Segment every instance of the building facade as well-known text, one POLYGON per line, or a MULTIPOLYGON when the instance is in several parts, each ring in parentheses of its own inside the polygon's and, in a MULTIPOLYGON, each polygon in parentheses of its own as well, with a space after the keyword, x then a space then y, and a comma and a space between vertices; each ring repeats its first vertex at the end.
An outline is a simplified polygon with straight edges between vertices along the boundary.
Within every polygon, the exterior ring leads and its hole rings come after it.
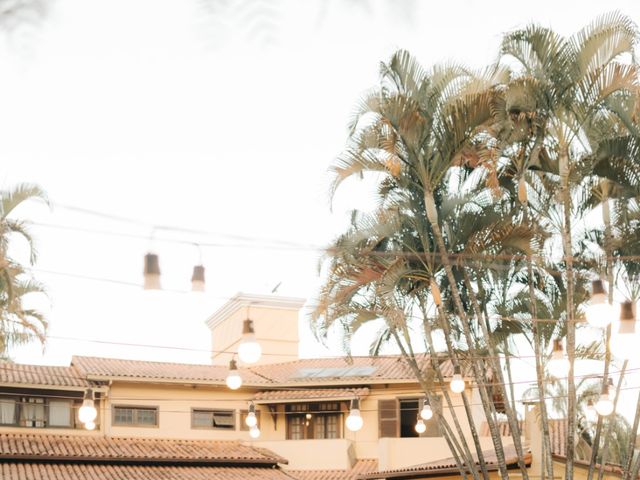
MULTIPOLYGON (((317 358, 298 358, 298 319, 303 300, 263 296, 237 295, 207 320, 213 343, 211 366, 74 356, 69 367, 34 366, 5 363, 0 366, 0 434, 3 444, 0 457, 13 465, 2 478, 33 478, 17 474, 20 458, 36 462, 47 453, 43 446, 55 440, 59 451, 73 452, 76 445, 95 445, 83 455, 63 454, 46 459, 48 465, 104 465, 121 468, 143 463, 145 467, 218 469, 251 468, 277 475, 284 473, 295 478, 354 478, 377 471, 396 471, 447 459, 451 454, 434 418, 426 422, 425 432, 419 435, 414 428, 424 395, 409 367, 400 356, 317 358), (225 385, 229 362, 241 339, 243 320, 253 319, 256 337, 264 352, 258 364, 238 366, 243 385, 235 391, 225 385), (93 431, 86 430, 77 415, 87 388, 93 392, 98 413, 93 431), (359 398, 363 427, 355 433, 346 428, 345 423, 352 399, 359 398), (157 447, 136 453, 136 447, 159 441, 180 455, 158 454, 157 447), (255 408, 260 435, 253 439, 245 420, 250 408, 255 408), (218 455, 202 456, 201 446, 219 444, 218 455), (248 449, 241 455, 228 455, 223 449, 248 449), (95 453, 107 449, 110 444, 114 451, 107 456, 95 453), (255 462, 260 453, 266 458, 255 462)), ((439 364, 447 382, 454 372, 450 361, 442 359, 439 364)), ((459 395, 451 394, 460 419, 466 418, 459 395)), ((450 409, 438 400, 431 406, 450 418, 450 409)), ((481 438, 487 449, 492 448, 489 436, 481 438)), ((480 426, 483 412, 478 410, 474 421, 480 426)), ((430 359, 422 358, 423 368, 430 368, 430 359)), ((184 470, 185 478, 202 478, 184 470)), ((139 478, 131 475, 114 478, 139 478)), ((469 433, 469 425, 461 425, 469 433)))

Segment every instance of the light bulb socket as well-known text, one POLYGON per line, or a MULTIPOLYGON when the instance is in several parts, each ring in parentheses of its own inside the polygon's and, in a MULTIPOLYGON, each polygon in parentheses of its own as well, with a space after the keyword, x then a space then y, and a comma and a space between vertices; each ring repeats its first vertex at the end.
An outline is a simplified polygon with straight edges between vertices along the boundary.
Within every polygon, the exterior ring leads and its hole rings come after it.
POLYGON ((192 291, 204 291, 205 287, 205 270, 204 266, 200 265, 196 265, 193 269, 193 273, 191 279, 192 287, 192 291))
POLYGON ((599 279, 597 280, 592 281, 592 291, 591 293, 592 297, 596 295, 606 295, 607 292, 605 288, 604 283, 602 280, 599 279))
POLYGON ((558 338, 553 340, 553 353, 557 353, 564 354, 564 349, 562 341, 563 340, 558 338))
POLYGON ((359 398, 353 398, 352 400, 351 398, 350 409, 351 411, 360 409, 360 402, 359 398))
POLYGON ((604 383, 603 386, 601 396, 605 396, 605 394, 608 398, 610 390, 609 388, 609 384, 608 381, 605 385, 604 383))
POLYGON ((95 400, 94 395, 93 389, 89 388, 87 388, 84 393, 83 401, 84 400, 95 400))
POLYGON ((455 365, 457 366, 454 366, 454 375, 461 375, 461 367, 459 365, 455 365))
POLYGON ((428 397, 424 397, 422 400, 422 407, 424 408, 426 406, 430 406, 429 398, 428 397))
POLYGON ((256 410, 256 408, 254 403, 252 401, 249 405, 248 413, 251 414, 252 412, 255 416, 256 410))
POLYGON ((237 362, 234 358, 232 358, 229 363, 229 372, 238 371, 237 362))
POLYGON ((160 277, 159 258, 157 254, 147 253, 144 258, 144 283, 143 288, 146 290, 156 290, 160 289, 160 277))
POLYGON ((635 322, 636 320, 633 310, 633 303, 629 301, 626 301, 621 304, 620 313, 620 321, 623 322, 627 321, 631 321, 635 322))
POLYGON ((250 319, 245 319, 243 322, 243 327, 242 334, 245 335, 251 334, 255 334, 255 331, 253 321, 250 319))

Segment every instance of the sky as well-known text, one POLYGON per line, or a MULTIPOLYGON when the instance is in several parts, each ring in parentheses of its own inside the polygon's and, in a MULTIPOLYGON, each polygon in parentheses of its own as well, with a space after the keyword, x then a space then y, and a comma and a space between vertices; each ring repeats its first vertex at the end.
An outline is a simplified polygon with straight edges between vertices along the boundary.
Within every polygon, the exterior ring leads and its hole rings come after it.
MULTIPOLYGON (((0 188, 33 181, 47 190, 52 206, 28 204, 15 213, 32 221, 40 255, 35 274, 48 286, 49 300, 41 303, 51 324, 45 350, 34 344, 14 351, 16 362, 67 365, 72 354, 207 363, 209 340, 204 319, 236 292, 268 293, 279 283, 278 294, 313 300, 319 289, 318 266, 321 250, 345 226, 351 208, 368 208, 372 195, 364 186, 351 183, 338 192, 331 210, 328 196, 329 166, 346 141, 346 127, 358 97, 377 82, 379 64, 400 48, 409 49, 424 65, 454 60, 478 67, 495 59, 501 34, 535 21, 569 35, 605 10, 617 10, 640 20, 639 1, 551 1, 525 2, 460 0, 447 2, 373 0, 315 1, 203 0, 55 0, 39 23, 18 25, 0 48, 0 188), (164 293, 141 291, 143 255, 150 249, 160 256, 164 293), (192 266, 201 260, 207 269, 207 295, 199 297, 187 293, 192 266)), ((301 349, 308 355, 340 353, 336 344, 325 350, 304 327, 301 349)), ((367 353, 364 337, 353 344, 354 353, 367 353)))

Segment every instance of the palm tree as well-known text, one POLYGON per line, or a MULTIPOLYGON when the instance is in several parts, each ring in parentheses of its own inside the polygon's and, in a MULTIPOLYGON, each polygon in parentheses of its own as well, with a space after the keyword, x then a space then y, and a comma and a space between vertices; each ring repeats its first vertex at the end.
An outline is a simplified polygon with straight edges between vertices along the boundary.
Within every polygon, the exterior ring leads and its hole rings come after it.
MULTIPOLYGON (((407 334, 407 320, 415 316, 422 320, 427 351, 437 357, 430 335, 435 328, 443 330, 447 353, 456 364, 464 361, 475 378, 498 460, 503 459, 502 441, 497 430, 492 392, 487 385, 487 372, 491 369, 501 397, 505 399, 505 412, 526 479, 514 398, 502 375, 517 338, 524 338, 535 352, 538 391, 544 407, 546 376, 544 370, 551 339, 565 337, 571 362, 586 349, 575 342, 579 307, 586 299, 586 282, 603 271, 626 271, 630 285, 637 285, 637 266, 616 261, 622 246, 615 241, 624 227, 605 220, 605 236, 578 227, 595 205, 587 200, 595 185, 605 186, 621 174, 629 182, 639 179, 635 143, 620 139, 636 134, 637 64, 620 56, 632 53, 637 35, 635 26, 628 18, 613 13, 599 18, 569 39, 536 25, 504 35, 499 63, 478 74, 456 64, 424 71, 407 52, 399 52, 381 67, 381 84, 362 100, 350 126, 347 148, 335 163, 332 192, 348 177, 358 175, 378 181, 379 206, 371 215, 355 214, 353 225, 328 250, 327 277, 313 321, 320 334, 335 322, 351 333, 364 323, 381 317, 387 322, 381 338, 395 339, 409 363, 418 368, 407 334), (622 168, 604 173, 595 168, 597 158, 620 159, 622 168), (556 322, 540 322, 543 316, 556 322), (559 246, 563 256, 554 255, 559 246), (508 320, 520 322, 516 328, 508 320)), ((566 477, 572 479, 576 432, 576 383, 570 375, 567 387, 567 417, 568 421, 566 477)), ((544 474, 553 475, 547 413, 543 407, 544 474)), ((595 203, 605 209, 619 182, 595 203)), ((638 202, 625 200, 625 218, 630 218, 638 202)), ((468 465, 468 450, 462 445, 455 453, 468 465)), ((605 376, 611 356, 605 351, 605 376)))
POLYGON ((41 313, 24 305, 27 295, 45 292, 43 285, 33 279, 27 267, 33 265, 37 258, 37 252, 26 222, 14 218, 12 214, 17 207, 30 199, 39 199, 47 201, 46 193, 37 186, 28 184, 21 184, 11 189, 0 191, 0 358, 7 358, 10 350, 13 346, 24 344, 36 339, 44 345, 47 323, 41 313), (29 266, 22 265, 11 258, 8 252, 10 243, 20 236, 26 241, 29 250, 29 266))

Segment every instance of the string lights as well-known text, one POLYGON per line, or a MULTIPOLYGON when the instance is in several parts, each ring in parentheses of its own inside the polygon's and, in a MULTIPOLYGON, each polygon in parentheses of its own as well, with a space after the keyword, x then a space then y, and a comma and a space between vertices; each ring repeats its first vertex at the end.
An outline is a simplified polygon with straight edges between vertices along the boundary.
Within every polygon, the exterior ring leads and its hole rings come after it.
POLYGON ((465 390, 465 382, 461 374, 460 366, 454 366, 454 374, 451 380, 450 384, 450 388, 452 392, 460 394, 465 390))
POLYGON ((424 420, 430 420, 433 416, 433 412, 431 407, 427 398, 422 399, 422 408, 420 412, 420 417, 424 420))
POLYGON ((607 416, 614 412, 614 405, 609 393, 609 384, 604 384, 601 395, 595 405, 595 409, 599 416, 607 416))
POLYGON ((592 288, 591 297, 585 311, 586 320, 592 327, 599 328, 605 328, 611 323, 613 314, 613 307, 608 301, 606 289, 602 280, 596 280, 592 282, 592 288))
POLYGON ((621 304, 619 328, 616 333, 611 336, 611 351, 617 358, 628 360, 637 355, 638 341, 636 334, 636 319, 633 310, 633 303, 628 301, 621 304))
POLYGON ((236 360, 232 358, 229 363, 229 369, 228 374, 226 378, 226 384, 231 390, 235 390, 239 389, 242 385, 242 378, 239 373, 236 360))
POLYGON ((565 353, 561 339, 553 339, 553 348, 550 360, 547 366, 550 374, 557 379, 566 378, 570 370, 570 362, 565 353))
POLYGON ((350 408, 350 412, 346 420, 346 425, 349 430, 353 432, 359 431, 363 426, 363 420, 360 413, 360 400, 356 395, 351 401, 350 408))
POLYGON ((253 321, 249 319, 244 319, 243 326, 242 339, 238 347, 238 355, 241 361, 248 364, 252 364, 258 362, 260 359, 262 354, 262 350, 260 345, 255 338, 255 333, 253 321))
POLYGON ((82 404, 78 412, 78 418, 84 425, 87 430, 91 430, 95 429, 95 420, 97 417, 97 410, 95 406, 94 391, 90 388, 85 390, 82 404))
POLYGON ((426 430, 426 425, 420 415, 418 415, 417 421, 415 427, 415 431, 419 434, 423 434, 426 430))

